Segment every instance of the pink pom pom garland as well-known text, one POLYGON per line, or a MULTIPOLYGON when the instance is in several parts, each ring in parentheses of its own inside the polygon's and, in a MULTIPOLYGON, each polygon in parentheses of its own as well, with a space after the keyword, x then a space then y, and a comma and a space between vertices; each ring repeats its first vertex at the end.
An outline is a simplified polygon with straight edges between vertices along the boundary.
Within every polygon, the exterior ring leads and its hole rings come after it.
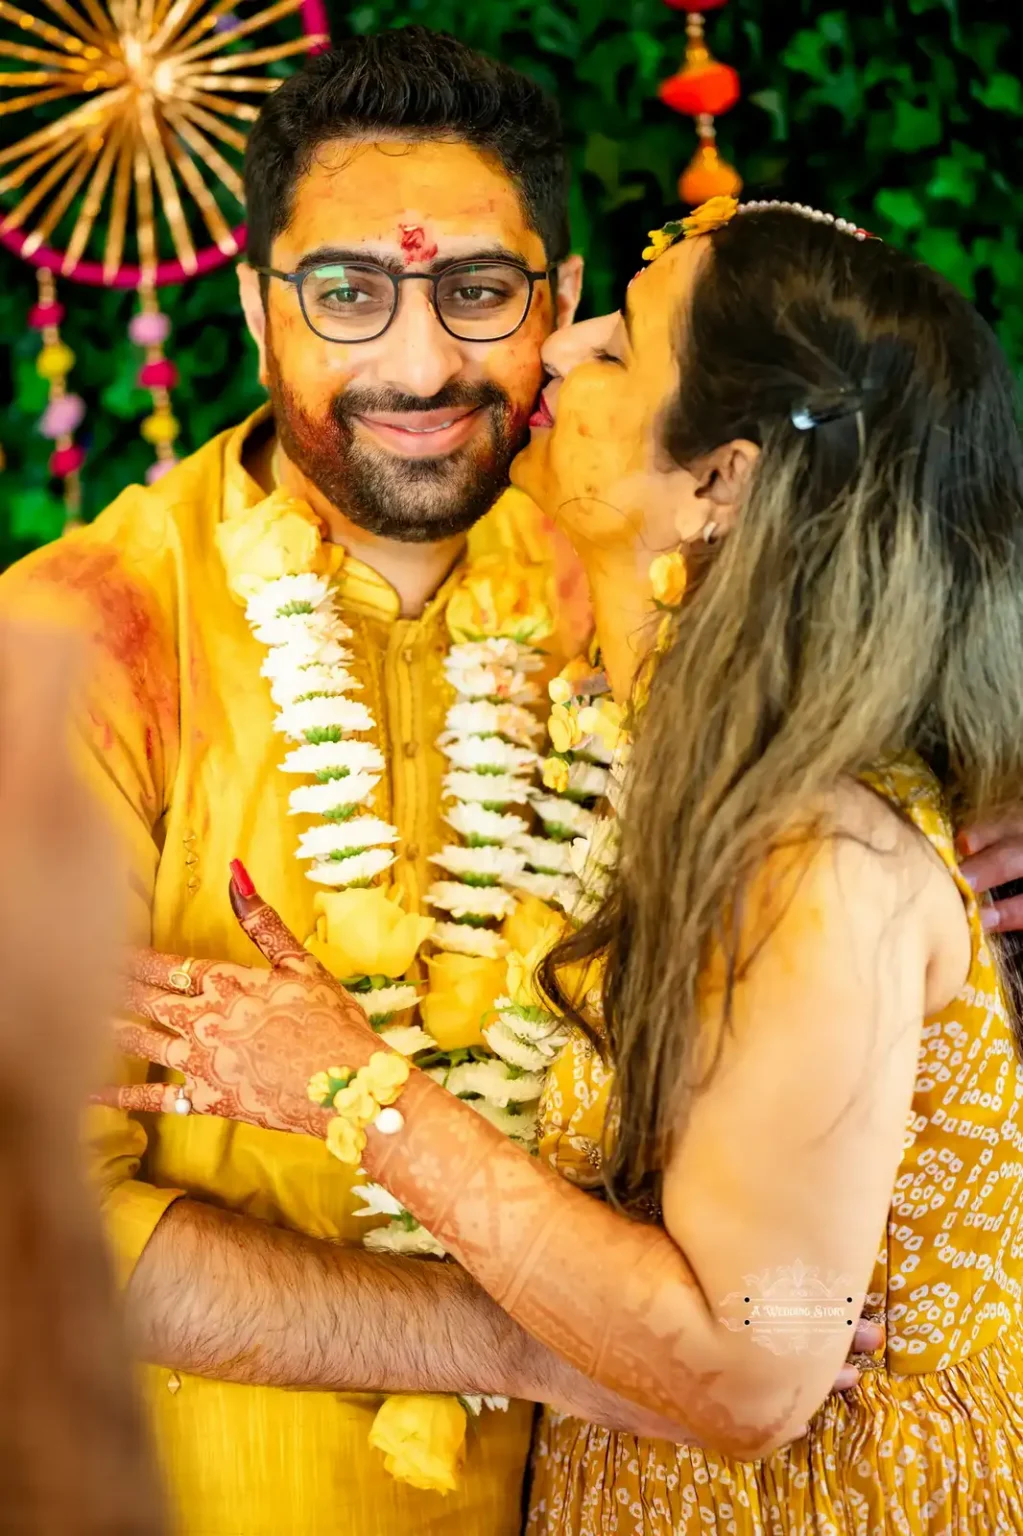
POLYGON ((160 347, 168 339, 171 328, 169 317, 161 311, 155 309, 141 311, 134 315, 129 324, 129 336, 133 343, 141 348, 160 347))
POLYGON ((158 459, 147 469, 145 477, 147 486, 154 484, 175 467, 179 461, 172 453, 169 457, 158 459))
POLYGON ((151 485, 178 462, 173 446, 178 434, 178 424, 171 409, 170 392, 178 383, 179 377, 176 365, 164 356, 163 349, 171 328, 168 316, 159 310, 155 289, 149 285, 140 290, 141 309, 129 323, 129 336, 134 343, 144 349, 145 359, 138 373, 138 384, 152 393, 153 410, 141 425, 142 437, 154 446, 156 459, 146 474, 146 483, 151 485))
POLYGON ((67 480, 77 475, 81 468, 85 458, 85 452, 81 445, 72 444, 56 449, 50 459, 50 471, 56 477, 67 480))
POLYGON ((85 418, 85 402, 76 394, 65 393, 50 400, 38 424, 38 429, 42 436, 55 441, 72 436, 85 418))
POLYGON ((138 382, 142 388, 172 390, 179 381, 178 371, 174 363, 165 358, 144 364, 139 371, 138 382))
POLYGON ((30 329, 43 330, 49 327, 59 327, 65 316, 64 306, 57 302, 45 303, 38 303, 32 307, 29 313, 28 322, 30 329))
POLYGON ((74 354, 61 339, 59 328, 65 310, 57 300, 53 273, 41 268, 38 272, 38 302, 30 311, 29 326, 41 333, 42 346, 36 362, 37 373, 49 383, 48 403, 38 425, 40 433, 55 444, 49 462, 50 474, 62 481, 66 517, 65 528, 73 526, 80 520, 81 502, 80 472, 85 458, 85 450, 73 441, 74 433, 84 420, 85 406, 80 397, 67 391, 66 378, 74 363, 74 354))

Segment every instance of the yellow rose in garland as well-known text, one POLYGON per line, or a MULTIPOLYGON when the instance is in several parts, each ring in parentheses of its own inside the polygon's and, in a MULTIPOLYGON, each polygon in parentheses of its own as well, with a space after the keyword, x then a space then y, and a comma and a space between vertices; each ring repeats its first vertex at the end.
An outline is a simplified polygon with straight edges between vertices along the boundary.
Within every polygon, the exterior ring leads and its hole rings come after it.
POLYGON ((469 642, 501 637, 515 640, 521 644, 534 644, 548 637, 554 628, 547 597, 547 578, 542 568, 511 563, 504 556, 494 555, 482 558, 471 565, 463 581, 449 603, 447 613, 449 631, 456 642, 469 642))
POLYGON ((506 921, 503 931, 504 937, 511 950, 524 954, 541 944, 550 949, 565 930, 565 918, 546 902, 534 896, 527 896, 521 900, 515 911, 506 921))
POLYGON ((215 530, 215 540, 224 565, 230 590, 239 601, 247 602, 269 582, 304 573, 321 573, 325 566, 321 525, 310 507, 304 502, 279 489, 245 512, 220 523, 215 530))
POLYGON ((434 919, 403 912, 398 893, 376 886, 317 894, 314 905, 317 914, 316 933, 305 945, 335 977, 344 978, 365 975, 381 975, 391 978, 401 978, 412 964, 420 946, 433 930, 434 919))
POLYGON ((486 1045, 482 1030, 492 1013, 495 999, 503 989, 506 969, 504 961, 449 952, 439 952, 426 960, 430 983, 428 994, 421 1003, 422 1025, 444 1052, 486 1045))
POLYGON ((377 1413, 369 1435, 370 1444, 384 1454, 386 1470, 393 1476, 417 1488, 446 1494, 458 1487, 458 1476, 464 1455, 467 1419, 465 1411, 457 1397, 395 1395, 388 1398, 377 1413))
POLYGON ((549 1009, 548 999, 540 989, 536 979, 537 970, 552 946, 545 938, 541 938, 526 954, 512 950, 507 957, 507 994, 511 1002, 518 1007, 549 1009))

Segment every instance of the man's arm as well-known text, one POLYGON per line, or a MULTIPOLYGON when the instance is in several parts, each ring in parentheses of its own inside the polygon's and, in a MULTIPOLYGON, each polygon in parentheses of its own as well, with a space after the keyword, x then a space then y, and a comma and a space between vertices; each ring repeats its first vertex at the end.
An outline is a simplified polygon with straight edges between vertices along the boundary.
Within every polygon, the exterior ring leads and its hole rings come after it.
POLYGON ((342 1391, 405 1391, 497 1393, 529 1397, 536 1383, 528 1339, 458 1266, 429 1260, 379 1256, 360 1249, 345 1248, 190 1200, 179 1200, 164 1216, 140 1259, 126 1293, 130 1328, 137 1348, 149 1362, 243 1384, 342 1391))
POLYGON ((457 1265, 434 1260, 386 1257, 329 1243, 190 1200, 180 1200, 164 1215, 135 1269, 126 1293, 129 1327, 137 1352, 150 1363, 243 1384, 330 1391, 495 1394, 551 1403, 582 1418, 643 1435, 679 1440, 685 1432, 590 1382, 529 1336, 457 1265))

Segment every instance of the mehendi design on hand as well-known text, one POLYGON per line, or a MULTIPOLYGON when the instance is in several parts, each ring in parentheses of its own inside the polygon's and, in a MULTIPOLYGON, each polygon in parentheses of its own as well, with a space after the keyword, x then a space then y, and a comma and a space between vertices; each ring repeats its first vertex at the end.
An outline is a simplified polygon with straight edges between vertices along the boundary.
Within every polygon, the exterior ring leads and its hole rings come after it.
MULTIPOLYGON (((662 1228, 631 1221, 547 1170, 423 1073, 413 1070, 399 1101, 405 1128, 388 1137, 368 1127, 363 1164, 529 1333, 595 1382, 683 1427, 702 1442, 742 1455, 759 1455, 793 1435, 791 1404, 782 1405, 771 1424, 752 1406, 746 1423, 739 1422, 722 1381, 723 1365, 738 1359, 743 1337, 727 1342, 683 1254, 662 1228)), ((146 951, 136 960, 128 992, 129 1006, 148 1023, 121 1025, 124 1049, 182 1071, 195 1112, 224 1116, 271 1128, 324 1136, 330 1112, 310 1103, 305 1089, 312 1075, 336 1063, 358 1069, 382 1046, 358 1004, 303 950, 272 908, 231 893, 239 919, 272 964, 269 971, 216 963, 207 965, 198 997, 170 993, 149 979, 165 964, 146 951)), ((107 1091, 102 1101, 130 1109, 172 1109, 176 1087, 146 1084, 107 1091)))
MULTIPOLYGON (((239 1120, 266 1128, 324 1136, 327 1114, 307 1098, 307 1083, 312 1074, 338 1061, 357 1069, 384 1047, 369 1025, 363 1010, 301 945, 275 911, 255 896, 243 897, 232 886, 232 903, 243 927, 270 963, 270 970, 208 961, 193 963, 190 975, 199 984, 194 996, 169 988, 169 979, 183 959, 149 950, 133 951, 123 997, 128 1011, 145 1021, 117 1025, 118 1042, 124 1054, 150 1060, 184 1075, 186 1092, 194 1111, 239 1120)), ((131 1111, 173 1110, 178 1088, 160 1083, 104 1089, 94 1100, 131 1111)))

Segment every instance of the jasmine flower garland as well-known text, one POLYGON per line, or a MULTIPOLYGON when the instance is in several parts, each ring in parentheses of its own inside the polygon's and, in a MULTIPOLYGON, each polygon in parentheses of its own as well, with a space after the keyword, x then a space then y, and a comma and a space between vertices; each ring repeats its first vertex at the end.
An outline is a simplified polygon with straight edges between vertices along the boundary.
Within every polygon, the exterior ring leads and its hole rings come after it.
MULTIPOLYGON (((381 1039, 418 1065, 526 1150, 535 1151, 537 1109, 547 1066, 568 1037, 563 1027, 525 987, 523 958, 510 952, 500 926, 517 906, 517 894, 529 890, 566 910, 582 891, 570 840, 591 829, 593 798, 601 794, 606 772, 599 745, 573 753, 566 783, 537 792, 543 727, 533 712, 540 696, 534 675, 545 665, 539 646, 552 626, 531 569, 503 560, 471 566, 448 608, 453 641, 443 667, 455 694, 438 744, 450 762, 444 781, 445 819, 453 838, 431 857, 439 875, 425 897, 437 914, 429 937, 441 955, 484 966, 506 960, 507 994, 488 994, 482 1031, 470 1047, 442 1050, 429 1031, 411 1019, 422 989, 399 974, 336 974, 364 1009, 381 1039)), ((280 769, 298 780, 288 795, 289 814, 308 818, 295 847, 310 879, 331 893, 316 902, 366 901, 357 910, 368 923, 371 904, 391 910, 377 882, 395 860, 398 829, 372 811, 374 795, 386 765, 375 739, 376 723, 352 670, 351 633, 338 613, 335 582, 322 572, 322 544, 318 524, 308 508, 279 491, 243 515, 225 520, 216 533, 231 590, 245 604, 246 618, 266 654, 260 669, 277 711, 273 729, 288 743, 280 769)), ((368 1230, 364 1245, 381 1252, 441 1255, 442 1247, 381 1186, 361 1184, 362 1216, 387 1221, 368 1230)), ((308 947, 327 956, 335 952, 327 913, 308 947)), ((423 931, 388 951, 394 971, 406 966, 423 931)), ((467 1412, 505 1405, 504 1399, 461 1398, 467 1412)), ((391 912, 395 922, 428 928, 431 920, 391 912)))

